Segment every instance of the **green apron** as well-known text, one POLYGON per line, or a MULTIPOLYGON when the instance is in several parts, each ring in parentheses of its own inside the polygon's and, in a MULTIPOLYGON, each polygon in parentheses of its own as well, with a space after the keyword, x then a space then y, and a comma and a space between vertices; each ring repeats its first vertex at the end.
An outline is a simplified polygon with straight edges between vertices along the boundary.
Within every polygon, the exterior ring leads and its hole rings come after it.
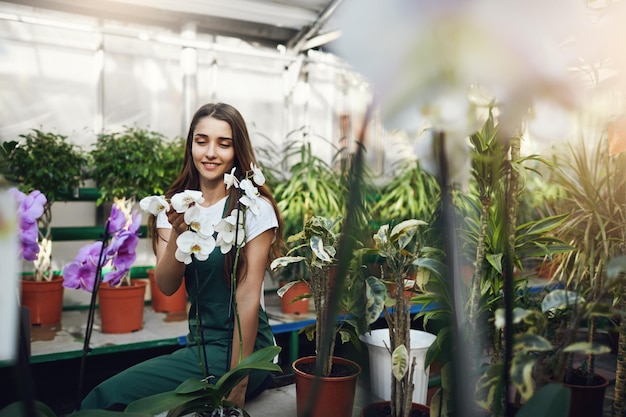
MULTIPOLYGON (((106 409, 118 404, 126 405, 140 398, 172 390, 188 378, 204 378, 204 372, 200 365, 200 359, 204 364, 205 358, 209 373, 216 378, 209 380, 215 382, 228 370, 232 339, 233 323, 230 311, 230 289, 224 278, 224 257, 221 253, 220 248, 216 247, 207 260, 202 262, 194 261, 185 268, 185 283, 191 303, 188 320, 189 328, 186 346, 170 354, 153 358, 133 366, 101 383, 90 392, 81 404, 81 409, 106 409), (196 306, 199 306, 199 319, 196 318, 196 306), (196 346, 199 339, 204 352, 196 346)), ((260 306, 259 313, 258 331, 254 351, 274 344, 273 334, 264 310, 260 306)), ((250 374, 247 390, 248 397, 258 394, 268 385, 270 375, 268 371, 253 370, 250 374)))

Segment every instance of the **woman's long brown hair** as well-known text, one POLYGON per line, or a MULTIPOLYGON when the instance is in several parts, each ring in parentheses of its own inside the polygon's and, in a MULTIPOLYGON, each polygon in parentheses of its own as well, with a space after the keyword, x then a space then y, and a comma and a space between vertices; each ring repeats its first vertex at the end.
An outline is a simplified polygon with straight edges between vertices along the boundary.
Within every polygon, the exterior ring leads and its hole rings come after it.
MULTIPOLYGON (((210 103, 200 107, 193 116, 187 136, 182 169, 177 177, 165 194, 167 199, 178 193, 188 189, 193 190, 199 190, 200 186, 199 174, 193 162, 192 147, 195 127, 202 118, 210 117, 227 122, 230 126, 232 131, 232 137, 235 154, 234 166, 236 167, 235 174, 239 180, 245 179, 245 172, 250 170, 251 163, 258 165, 253 151, 245 121, 237 109, 225 103, 210 103)), ((278 219, 278 227, 275 233, 275 240, 271 247, 267 265, 275 258, 281 256, 283 245, 283 222, 275 200, 267 184, 258 187, 259 193, 271 203, 278 219)), ((149 236, 152 241, 152 246, 155 254, 159 238, 156 227, 156 217, 151 215, 148 221, 149 236)), ((229 213, 236 208, 239 200, 239 190, 232 186, 229 191, 229 205, 225 213, 229 213)), ((235 251, 230 251, 225 257, 225 278, 229 281, 232 273, 235 251)), ((237 280, 245 277, 246 266, 245 245, 239 258, 237 280)))

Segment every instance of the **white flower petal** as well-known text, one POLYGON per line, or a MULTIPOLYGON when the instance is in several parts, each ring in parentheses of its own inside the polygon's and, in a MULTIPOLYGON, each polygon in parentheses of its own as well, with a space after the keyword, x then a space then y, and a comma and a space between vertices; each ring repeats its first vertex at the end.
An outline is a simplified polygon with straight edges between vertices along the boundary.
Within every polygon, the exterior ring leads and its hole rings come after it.
POLYGON ((143 198, 140 202, 140 207, 144 212, 148 212, 156 216, 159 212, 164 210, 167 211, 169 210, 169 204, 164 196, 160 195, 161 196, 150 196, 143 198))
POLYGON ((179 249, 177 249, 175 253, 175 258, 180 262, 182 262, 187 265, 191 263, 192 259, 190 254, 184 252, 179 249))
POLYGON ((188 210, 190 206, 197 204, 201 204, 204 200, 203 196, 201 191, 193 190, 185 190, 184 192, 178 193, 172 197, 171 202, 172 206, 178 213, 182 213, 188 210))
POLYGON ((259 186, 261 186, 265 184, 265 178, 260 168, 253 163, 251 162, 250 166, 252 171, 253 171, 253 177, 254 183, 255 183, 259 186))
POLYGON ((226 185, 226 188, 229 189, 233 186, 236 188, 240 187, 237 179, 234 174, 237 167, 233 167, 230 173, 231 174, 225 174, 224 177, 224 181, 226 185))

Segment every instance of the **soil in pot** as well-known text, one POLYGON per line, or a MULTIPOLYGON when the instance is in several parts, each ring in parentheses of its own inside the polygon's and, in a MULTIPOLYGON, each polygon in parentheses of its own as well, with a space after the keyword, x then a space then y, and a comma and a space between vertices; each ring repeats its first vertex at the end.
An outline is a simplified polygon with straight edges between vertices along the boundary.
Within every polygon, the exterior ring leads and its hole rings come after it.
MULTIPOLYGON (((360 369, 348 362, 333 362, 331 373, 330 377, 342 377, 351 376, 356 374, 360 372, 360 369)), ((297 369, 304 373, 311 375, 315 375, 316 369, 315 362, 300 362, 295 365, 297 369)))
MULTIPOLYGON (((391 417, 391 409, 389 401, 379 402, 370 404, 363 408, 361 413, 361 417, 391 417)), ((409 413, 409 417, 430 417, 430 409, 428 406, 421 404, 413 403, 411 411, 409 413)))

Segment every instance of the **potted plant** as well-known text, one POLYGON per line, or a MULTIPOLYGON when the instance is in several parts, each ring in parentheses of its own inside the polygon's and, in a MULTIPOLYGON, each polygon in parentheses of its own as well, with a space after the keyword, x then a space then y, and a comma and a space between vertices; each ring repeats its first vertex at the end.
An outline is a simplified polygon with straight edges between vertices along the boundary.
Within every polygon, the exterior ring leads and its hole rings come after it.
POLYGON ((302 231, 290 237, 291 243, 297 243, 285 256, 275 259, 270 267, 273 271, 294 263, 303 263, 306 267, 307 275, 302 278, 310 288, 315 308, 316 323, 305 331, 310 341, 315 336, 315 348, 316 356, 301 357, 291 365, 296 377, 297 407, 299 416, 350 415, 353 407, 357 378, 362 369, 356 362, 334 356, 335 336, 340 333, 342 341, 351 340, 358 343, 353 327, 355 322, 345 315, 339 318, 331 317, 329 303, 334 286, 333 272, 337 262, 335 257, 340 234, 334 231, 342 218, 330 219, 319 216, 312 216, 305 223, 302 231), (322 343, 326 335, 331 342, 327 345, 322 343), (291 256, 295 253, 304 255, 291 256), (311 393, 316 389, 317 395, 311 393), (327 336, 324 332, 331 332, 327 336), (312 414, 305 414, 308 410, 312 414))
MULTIPOLYGON (((90 175, 95 182, 100 192, 99 205, 119 199, 128 214, 138 201, 147 196, 163 194, 180 171, 183 158, 184 142, 181 138, 168 142, 161 133, 134 126, 130 126, 121 131, 100 134, 90 153, 93 164, 90 175)), ((150 283, 150 291, 153 310, 161 312, 184 312, 187 308, 186 288, 182 284, 177 292, 170 296, 166 296, 158 289, 153 277, 153 272, 150 267, 147 272, 150 283)))
POLYGON ((6 168, 7 179, 15 184, 24 192, 40 191, 46 198, 42 214, 37 220, 39 231, 38 243, 39 247, 38 257, 33 261, 34 270, 32 275, 28 274, 23 275, 21 283, 22 289, 22 304, 30 309, 31 324, 52 324, 60 322, 63 299, 62 277, 54 274, 52 270, 52 243, 51 228, 53 203, 72 195, 81 182, 83 171, 87 163, 87 156, 79 147, 68 142, 66 136, 33 128, 31 132, 20 135, 21 141, 4 143, 3 150, 8 155, 6 168), (36 294, 38 288, 45 288, 51 292, 44 298, 56 300, 53 316, 42 315, 39 302, 32 298, 30 294, 36 294))
MULTIPOLYGON (((604 141, 599 141, 595 149, 570 147, 570 154, 566 156, 559 155, 553 164, 552 181, 559 186, 562 194, 558 202, 547 207, 548 212, 567 216, 555 230, 559 237, 574 249, 558 257, 562 289, 553 290, 533 306, 520 306, 515 312, 516 350, 511 370, 512 381, 521 397, 529 403, 540 397, 543 390, 552 388, 551 383, 563 384, 572 389, 571 399, 561 396, 560 401, 570 407, 569 415, 601 415, 607 381, 595 372, 595 355, 610 351, 609 347, 600 345, 595 340, 595 322, 598 317, 612 318, 615 314, 613 296, 621 292, 620 266, 610 261, 622 252, 622 235, 625 225, 623 211, 624 204, 622 194, 624 183, 617 158, 609 158, 604 141), (574 391, 579 384, 585 392, 597 392, 596 401, 589 400, 586 395, 574 391), (582 367, 573 367, 573 354, 586 357, 582 367), (582 336, 586 338, 585 342, 579 341, 582 336), (593 402, 593 409, 586 408, 593 402)), ((486 398, 499 383, 494 376, 499 372, 488 369, 479 386, 480 398, 486 398)), ((496 317, 496 323, 501 327, 503 322, 496 317)), ((616 398, 619 390, 616 384, 616 398)), ((557 401, 548 397, 547 401, 557 401)))
MULTIPOLYGON (((274 192, 279 209, 283 218, 284 226, 283 232, 286 237, 295 235, 301 231, 308 219, 315 215, 328 218, 335 218, 341 214, 345 204, 346 189, 341 182, 339 174, 333 169, 332 165, 313 153, 306 131, 300 129, 288 135, 286 144, 280 153, 280 160, 276 161, 268 158, 266 166, 271 166, 268 177, 272 179, 275 186, 274 192), (300 138, 291 138, 297 134, 302 134, 300 138)), ((303 281, 303 276, 307 273, 306 266, 302 263, 292 263, 272 273, 279 286, 290 285, 281 291, 281 295, 288 290, 290 286, 302 287, 300 284, 289 284, 293 282, 303 281)), ((284 299, 285 304, 292 306, 296 303, 308 308, 309 297, 300 297, 294 298, 287 295, 284 299)), ((293 242, 287 242, 288 250, 293 247, 293 242)))
POLYGON ((140 214, 136 212, 128 213, 124 211, 125 207, 119 200, 112 207, 110 216, 105 226, 102 240, 86 245, 80 249, 75 259, 64 267, 63 272, 65 279, 63 285, 67 288, 84 290, 99 298, 99 308, 103 333, 128 333, 140 330, 143 326, 144 297, 146 282, 141 280, 130 281, 130 269, 136 258, 136 249, 139 239, 138 233, 141 220, 140 214), (108 269, 105 274, 99 274, 104 269, 108 269))
MULTIPOLYGON (((100 410, 82 410, 71 413, 66 417, 98 417, 105 416, 148 417, 158 415, 167 412, 168 417, 176 417, 189 415, 204 416, 242 417, 248 415, 245 411, 226 400, 232 389, 253 370, 261 370, 281 372, 280 366, 273 362, 274 357, 279 354, 281 348, 277 346, 270 346, 254 352, 243 360, 235 367, 227 372, 214 383, 204 380, 190 379, 180 384, 175 390, 142 398, 128 405, 123 412, 100 410)), ((0 417, 31 417, 23 403, 19 402, 10 405, 0 410, 0 417)), ((34 407, 42 415, 56 417, 55 413, 47 406, 40 402, 35 402, 34 407)))
POLYGON ((374 237, 376 247, 363 249, 361 254, 378 256, 381 260, 382 264, 380 277, 370 277, 365 281, 368 307, 366 319, 368 325, 373 323, 383 314, 388 328, 372 331, 361 336, 370 347, 370 368, 384 370, 388 375, 372 375, 371 379, 383 378, 390 386, 379 397, 383 398, 388 395, 388 399, 385 403, 373 404, 363 413, 364 417, 388 415, 395 417, 407 416, 414 409, 429 415, 429 408, 425 405, 428 382, 428 368, 425 364, 425 352, 435 340, 435 335, 423 331, 411 329, 411 293, 418 285, 413 278, 420 274, 420 269, 437 274, 443 273, 442 265, 434 255, 439 252, 434 248, 425 246, 418 229, 428 223, 415 219, 406 219, 390 229, 390 224, 382 225, 374 237), (376 366, 372 360, 376 344, 384 347, 386 354, 379 357, 386 362, 386 366, 376 366), (414 398, 414 388, 418 388, 417 397, 423 403, 418 405, 414 398), (374 341, 380 338, 379 334, 386 336, 380 344, 374 341), (378 414, 387 409, 388 414, 378 414), (407 287, 411 291, 407 295, 407 287))
POLYGON ((237 366, 227 372, 214 384, 210 383, 208 379, 204 380, 189 379, 178 386, 176 390, 143 398, 132 403, 126 407, 125 412, 140 413, 155 415, 166 412, 169 417, 177 417, 191 414, 209 417, 214 416, 235 417, 248 416, 243 410, 226 400, 232 389, 253 369, 272 371, 281 371, 280 365, 273 363, 273 358, 280 353, 281 348, 277 346, 269 346, 253 353, 239 362, 237 366))

